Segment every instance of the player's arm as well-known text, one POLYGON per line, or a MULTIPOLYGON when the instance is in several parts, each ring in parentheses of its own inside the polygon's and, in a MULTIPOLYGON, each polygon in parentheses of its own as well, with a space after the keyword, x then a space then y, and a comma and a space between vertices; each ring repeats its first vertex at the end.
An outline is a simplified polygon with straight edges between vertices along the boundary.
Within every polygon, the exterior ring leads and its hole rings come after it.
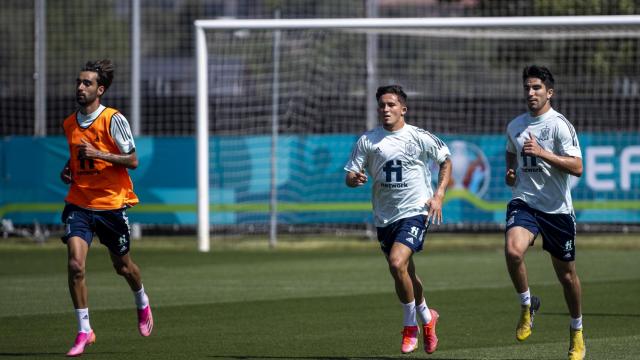
POLYGON ((428 207, 429 205, 428 218, 436 225, 442 223, 442 208, 447 186, 451 182, 452 166, 451 160, 448 156, 439 166, 438 184, 433 196, 427 202, 428 207))
POLYGON ((515 184, 517 179, 516 172, 518 164, 517 159, 517 155, 509 151, 505 151, 505 158, 506 168, 505 183, 512 188, 515 184))
POLYGON ((60 177, 63 183, 68 184, 72 183, 72 176, 70 166, 70 160, 67 160, 60 174, 60 177))
POLYGON ((582 175, 583 171, 582 159, 580 157, 572 156, 562 156, 546 150, 541 147, 534 135, 530 133, 530 138, 524 142, 523 152, 527 155, 532 155, 542 159, 559 170, 574 176, 579 177, 582 175))
POLYGON ((118 147, 119 153, 102 152, 98 150, 91 144, 83 139, 79 149, 80 151, 80 158, 95 159, 99 159, 116 165, 125 167, 129 169, 135 169, 138 165, 138 160, 135 148, 135 144, 129 124, 126 118, 121 113, 117 113, 112 116, 109 131, 112 138, 118 147))
POLYGON ((346 185, 353 188, 361 186, 367 182, 368 178, 364 171, 367 156, 366 143, 366 136, 362 135, 357 141, 352 150, 350 158, 344 168, 347 172, 345 178, 346 185))
POLYGON ((79 159, 97 159, 112 163, 112 164, 122 166, 132 170, 138 167, 138 158, 134 148, 129 153, 123 154, 118 154, 100 151, 95 148, 92 144, 83 139, 82 140, 82 144, 79 145, 79 159))
POLYGON ((367 176, 364 172, 364 170, 359 171, 361 172, 348 171, 346 175, 345 180, 346 185, 350 187, 356 187, 364 185, 367 181, 368 180, 367 176))

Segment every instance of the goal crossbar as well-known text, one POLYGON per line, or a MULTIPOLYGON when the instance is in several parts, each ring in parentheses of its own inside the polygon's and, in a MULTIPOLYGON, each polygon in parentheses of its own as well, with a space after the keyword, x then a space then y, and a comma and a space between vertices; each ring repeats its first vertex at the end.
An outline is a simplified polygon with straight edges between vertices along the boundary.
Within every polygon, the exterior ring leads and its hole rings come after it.
POLYGON ((470 17, 458 18, 454 17, 436 18, 350 18, 328 19, 244 19, 196 20, 194 24, 196 28, 209 29, 277 29, 281 30, 292 29, 355 28, 456 28, 483 27, 489 28, 498 27, 559 26, 615 26, 636 25, 640 23, 640 15, 613 15, 611 16, 544 16, 522 17, 470 17))

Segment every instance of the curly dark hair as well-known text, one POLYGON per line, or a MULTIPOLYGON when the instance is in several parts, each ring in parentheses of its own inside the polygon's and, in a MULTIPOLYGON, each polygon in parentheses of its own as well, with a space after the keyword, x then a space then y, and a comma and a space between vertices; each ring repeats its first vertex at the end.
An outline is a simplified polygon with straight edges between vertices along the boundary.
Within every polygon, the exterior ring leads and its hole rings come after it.
POLYGON ((523 82, 532 77, 540 79, 547 89, 554 89, 554 79, 552 74, 550 70, 543 66, 533 65, 529 65, 531 66, 526 66, 523 70, 522 76, 523 82))
POLYGON ((106 91, 112 83, 114 75, 114 65, 112 61, 108 59, 101 59, 103 60, 89 61, 87 62, 84 67, 81 71, 89 71, 94 72, 98 74, 97 82, 99 86, 104 86, 105 90, 106 91))

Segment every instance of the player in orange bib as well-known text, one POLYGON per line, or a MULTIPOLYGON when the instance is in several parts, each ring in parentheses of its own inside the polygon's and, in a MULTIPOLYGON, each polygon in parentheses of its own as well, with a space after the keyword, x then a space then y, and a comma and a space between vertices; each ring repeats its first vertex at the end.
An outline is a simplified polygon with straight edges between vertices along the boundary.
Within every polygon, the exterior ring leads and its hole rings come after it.
POLYGON ((133 191, 133 185, 127 171, 138 166, 135 145, 127 119, 115 109, 101 105, 101 98, 113 81, 114 67, 110 60, 88 61, 76 79, 76 99, 81 108, 64 120, 63 126, 69 147, 70 156, 61 173, 61 180, 70 186, 65 202, 62 219, 65 224, 65 235, 61 238, 68 248, 68 285, 78 321, 78 331, 74 344, 66 356, 80 356, 87 346, 95 342, 96 337, 89 320, 87 288, 85 281, 85 268, 86 258, 95 233, 101 241, 109 250, 112 263, 117 273, 125 278, 134 294, 138 317, 138 330, 142 336, 150 336, 153 326, 153 319, 148 297, 145 292, 139 268, 129 256, 130 232, 126 209, 140 202, 133 191))

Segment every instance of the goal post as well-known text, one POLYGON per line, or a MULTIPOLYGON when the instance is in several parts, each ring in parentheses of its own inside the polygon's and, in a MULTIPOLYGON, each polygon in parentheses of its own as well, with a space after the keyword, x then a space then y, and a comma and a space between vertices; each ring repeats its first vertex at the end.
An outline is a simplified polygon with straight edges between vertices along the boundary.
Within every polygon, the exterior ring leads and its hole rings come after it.
MULTIPOLYGON (((441 125, 421 112, 417 125, 448 134, 488 134, 478 142, 492 143, 489 135, 501 134, 501 125, 469 122, 453 124, 460 118, 494 116, 477 113, 483 105, 475 103, 473 93, 483 88, 482 82, 491 82, 490 91, 508 88, 511 93, 517 77, 511 76, 527 62, 554 62, 554 56, 566 47, 576 47, 575 51, 556 62, 571 70, 584 66, 597 69, 584 77, 598 79, 606 75, 616 78, 614 85, 606 85, 607 96, 637 96, 638 66, 628 61, 612 60, 602 66, 597 58, 584 60, 576 56, 588 57, 592 43, 600 39, 614 39, 617 50, 636 61, 640 36, 640 15, 616 16, 467 17, 433 18, 277 19, 266 20, 204 19, 195 21, 197 96, 197 207, 198 250, 210 251, 211 210, 226 212, 224 224, 239 223, 232 213, 239 211, 269 212, 270 244, 274 246, 278 215, 278 197, 264 197, 256 191, 251 197, 235 190, 215 197, 224 199, 217 206, 211 203, 211 175, 222 178, 225 169, 214 169, 215 164, 227 161, 227 167, 242 172, 241 167, 254 165, 261 160, 239 164, 234 160, 211 160, 210 135, 220 133, 230 138, 218 139, 217 148, 221 149, 234 137, 250 134, 256 137, 240 140, 251 144, 244 147, 269 146, 259 150, 242 148, 242 155, 268 153, 268 187, 258 175, 241 190, 266 189, 272 194, 281 186, 277 171, 282 166, 278 162, 279 144, 288 141, 300 148, 299 153, 285 156, 290 164, 309 154, 295 134, 349 133, 353 139, 366 128, 365 117, 354 111, 337 116, 314 97, 322 91, 342 91, 331 86, 331 79, 340 80, 357 73, 357 85, 347 85, 345 91, 364 103, 348 103, 348 108, 361 108, 373 94, 362 93, 368 82, 407 81, 410 93, 422 99, 417 109, 432 109, 445 120, 441 125), (374 33, 390 37, 383 40, 388 52, 396 51, 406 57, 415 56, 421 65, 435 66, 432 71, 456 71, 450 78, 425 72, 393 73, 399 67, 412 67, 413 58, 380 59, 375 66, 386 67, 382 72, 361 70, 366 54, 380 54, 380 51, 359 53, 350 47, 351 40, 327 40, 331 35, 310 34, 307 39, 294 32, 317 31, 364 35, 374 33), (343 121, 340 126, 312 129, 315 125, 305 122, 305 116, 315 116, 324 110, 343 121), (553 48, 537 59, 521 44, 514 40, 552 41, 553 48), (234 110, 247 114, 243 118, 217 106, 216 125, 210 123, 211 96, 226 96, 220 107, 246 106, 234 110), (298 99, 288 98, 291 109, 277 109, 284 100, 279 98, 279 87, 286 87, 293 97, 299 96, 302 89, 311 95, 297 103, 298 99), (259 104, 226 99, 235 92, 240 97, 263 97, 263 92, 270 92, 270 100, 259 104), (464 39, 466 48, 458 53, 444 54, 456 45, 448 39, 464 39), (507 76, 497 70, 485 75, 480 72, 496 64, 512 70, 507 76), (482 66, 465 73, 459 73, 481 61, 473 57, 488 59, 482 66), (307 68, 286 59, 298 59, 306 65, 315 61, 325 63, 307 68), (291 31, 291 42, 280 41, 280 31, 291 31), (299 51, 304 46, 312 47, 321 40, 327 43, 310 51, 299 51), (212 41, 210 33, 233 32, 212 41), (320 84, 314 83, 316 72, 327 76, 320 84), (448 96, 449 107, 440 109, 443 96, 448 96), (360 72, 375 79, 367 78, 360 87, 360 72), (279 116, 287 116, 288 123, 278 125, 279 116), (474 39, 484 39, 493 43, 473 44, 474 39), (261 206, 255 199, 271 201, 270 205, 261 206), (253 32, 272 33, 254 39, 253 32), (245 45, 225 45, 234 41, 246 41, 245 45), (501 52, 515 59, 508 60, 499 59, 501 52), (438 59, 431 62, 422 58, 426 54, 438 59), (254 199, 246 204, 240 204, 240 198, 254 199), (432 44, 418 39, 440 39, 432 44), (533 28, 540 29, 539 33, 522 32, 533 28), (215 45, 215 60, 208 56, 215 45), (434 82, 421 88, 417 82, 434 82), (336 66, 338 56, 346 65, 336 66), (569 61, 577 61, 579 66, 573 66, 569 61), (403 49, 394 48, 396 42, 403 49), (277 136, 285 131, 288 136, 277 136), (361 119, 357 126, 351 125, 361 119), (355 53, 354 59, 347 58, 355 53)), ((505 192, 487 184, 490 195, 464 198, 488 212, 497 210, 505 192)), ((318 213, 341 208, 331 205, 339 202, 341 194, 332 202, 321 200, 312 204, 302 201, 299 208, 308 206, 318 213)), ((488 104, 487 112, 500 113, 502 124, 517 114, 511 106, 488 104)), ((624 114, 623 127, 634 128, 637 124, 636 107, 624 114)), ((359 212, 367 212, 362 207, 364 195, 343 206, 347 212, 350 205, 359 212)), ((478 218, 478 222, 497 223, 497 216, 488 213, 478 218)), ((594 119, 583 127, 592 130, 608 127, 594 119)), ((580 94, 580 85, 575 83, 571 90, 561 90, 571 96, 580 94)), ((286 184, 300 187, 305 193, 305 178, 286 184)), ((346 219, 338 212, 332 221, 339 222, 346 219)), ((296 203, 289 201, 285 205, 295 212, 296 203)), ((592 50, 598 50, 608 45, 597 43, 592 50)), ((240 151, 233 147, 234 155, 241 159, 240 151)), ((379 42, 364 46, 382 46, 379 42)), ((559 100, 571 106, 570 100, 559 100)), ((227 181, 242 181, 238 177, 227 181)))

